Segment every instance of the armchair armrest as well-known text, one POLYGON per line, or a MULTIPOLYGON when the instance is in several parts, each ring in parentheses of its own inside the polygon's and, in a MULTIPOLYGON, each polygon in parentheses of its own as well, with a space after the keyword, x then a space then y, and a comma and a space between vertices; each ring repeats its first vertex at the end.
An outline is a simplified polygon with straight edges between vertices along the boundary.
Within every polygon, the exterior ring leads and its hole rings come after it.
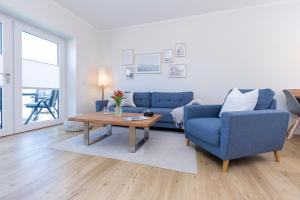
POLYGON ((257 111, 229 112, 223 113, 221 117, 221 129, 220 144, 221 146, 220 153, 223 160, 227 160, 268 152, 282 149, 284 142, 289 120, 289 113, 287 112, 272 110, 259 110, 257 111))
POLYGON ((218 117, 219 113, 221 109, 222 105, 190 105, 184 107, 184 123, 188 120, 194 118, 214 117, 218 117))
POLYGON ((108 102, 108 100, 97 100, 96 103, 96 112, 99 112, 103 110, 103 108, 107 106, 108 102))

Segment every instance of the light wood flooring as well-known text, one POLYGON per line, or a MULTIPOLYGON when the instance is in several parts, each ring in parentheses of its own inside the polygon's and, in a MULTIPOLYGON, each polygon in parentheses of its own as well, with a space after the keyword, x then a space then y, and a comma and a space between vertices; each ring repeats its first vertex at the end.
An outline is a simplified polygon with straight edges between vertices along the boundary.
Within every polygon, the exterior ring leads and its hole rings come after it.
POLYGON ((11 136, 0 138, 0 199, 35 199, 39 200, 46 199, 101 199, 111 200, 118 199, 130 200, 137 199, 148 200, 159 199, 182 200, 224 200, 261 199, 300 200, 300 136, 296 136, 286 143, 285 147, 281 154, 281 163, 275 163, 273 153, 269 153, 242 159, 230 161, 228 173, 222 173, 222 161, 201 150, 197 149, 198 171, 196 175, 182 173, 128 162, 55 150, 48 146, 80 133, 67 133, 63 131, 62 125, 11 136))

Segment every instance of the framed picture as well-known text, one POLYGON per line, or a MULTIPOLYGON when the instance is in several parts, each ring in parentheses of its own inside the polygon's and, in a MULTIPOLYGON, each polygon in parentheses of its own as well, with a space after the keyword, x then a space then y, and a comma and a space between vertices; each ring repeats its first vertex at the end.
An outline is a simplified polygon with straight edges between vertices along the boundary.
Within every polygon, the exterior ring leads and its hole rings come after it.
POLYGON ((134 79, 134 67, 126 67, 126 79, 129 80, 134 79))
POLYGON ((161 61, 161 54, 159 53, 149 53, 147 54, 137 54, 135 55, 136 69, 136 73, 138 73, 143 74, 141 73, 149 74, 160 73, 161 61))
POLYGON ((132 49, 126 49, 124 50, 123 51, 123 65, 133 65, 134 63, 134 50, 132 49))
POLYGON ((186 65, 184 64, 173 64, 169 65, 169 77, 172 78, 184 78, 186 75, 186 65))
POLYGON ((186 47, 184 43, 176 43, 175 46, 175 56, 178 57, 185 57, 186 55, 186 47))
POLYGON ((164 51, 164 63, 172 63, 173 61, 174 53, 173 49, 167 49, 165 50, 164 51))

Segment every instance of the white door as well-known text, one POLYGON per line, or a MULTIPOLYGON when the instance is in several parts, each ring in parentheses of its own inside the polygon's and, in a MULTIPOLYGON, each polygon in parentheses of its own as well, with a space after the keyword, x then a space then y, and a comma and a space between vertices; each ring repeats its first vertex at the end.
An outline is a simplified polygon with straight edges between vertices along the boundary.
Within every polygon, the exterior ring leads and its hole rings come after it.
POLYGON ((14 65, 15 79, 14 92, 15 122, 15 132, 17 133, 62 123, 64 118, 64 80, 63 76, 64 72, 64 41, 57 37, 33 27, 19 22, 14 22, 14 65))
POLYGON ((13 112, 14 114, 13 107, 13 69, 13 33, 12 20, 5 16, 0 14, 0 137, 3 136, 9 135, 14 133, 13 126, 13 112))

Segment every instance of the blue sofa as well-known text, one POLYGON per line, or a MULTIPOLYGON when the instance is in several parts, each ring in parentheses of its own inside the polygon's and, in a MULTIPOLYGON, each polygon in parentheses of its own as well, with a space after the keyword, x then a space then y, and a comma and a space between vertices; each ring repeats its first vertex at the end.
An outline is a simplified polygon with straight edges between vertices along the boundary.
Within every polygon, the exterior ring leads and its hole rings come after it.
MULTIPOLYGON (((146 110, 150 109, 153 112, 157 114, 162 114, 161 118, 158 122, 153 125, 153 127, 168 128, 177 128, 174 122, 172 117, 171 112, 174 108, 183 106, 189 103, 193 100, 193 92, 180 92, 176 93, 156 92, 134 92, 134 102, 137 107, 122 107, 123 112, 141 113, 146 110)), ((96 111, 98 112, 102 110, 101 107, 103 107, 103 101, 96 101, 96 111)), ((107 105, 107 100, 106 103, 107 105)))
MULTIPOLYGON (((275 110, 276 108, 276 100, 273 99, 275 93, 269 89, 261 89, 259 93, 258 101, 254 111, 228 112, 222 113, 221 118, 219 115, 222 105, 196 105, 186 106, 184 109, 184 114, 185 136, 187 140, 187 146, 190 140, 191 141, 203 149, 213 154, 223 160, 223 171, 227 172, 229 160, 245 157, 267 152, 274 152, 276 161, 279 161, 279 152, 283 147, 284 142, 289 120, 289 113, 275 110)), ((246 92, 250 90, 241 90, 241 92, 246 92)))

